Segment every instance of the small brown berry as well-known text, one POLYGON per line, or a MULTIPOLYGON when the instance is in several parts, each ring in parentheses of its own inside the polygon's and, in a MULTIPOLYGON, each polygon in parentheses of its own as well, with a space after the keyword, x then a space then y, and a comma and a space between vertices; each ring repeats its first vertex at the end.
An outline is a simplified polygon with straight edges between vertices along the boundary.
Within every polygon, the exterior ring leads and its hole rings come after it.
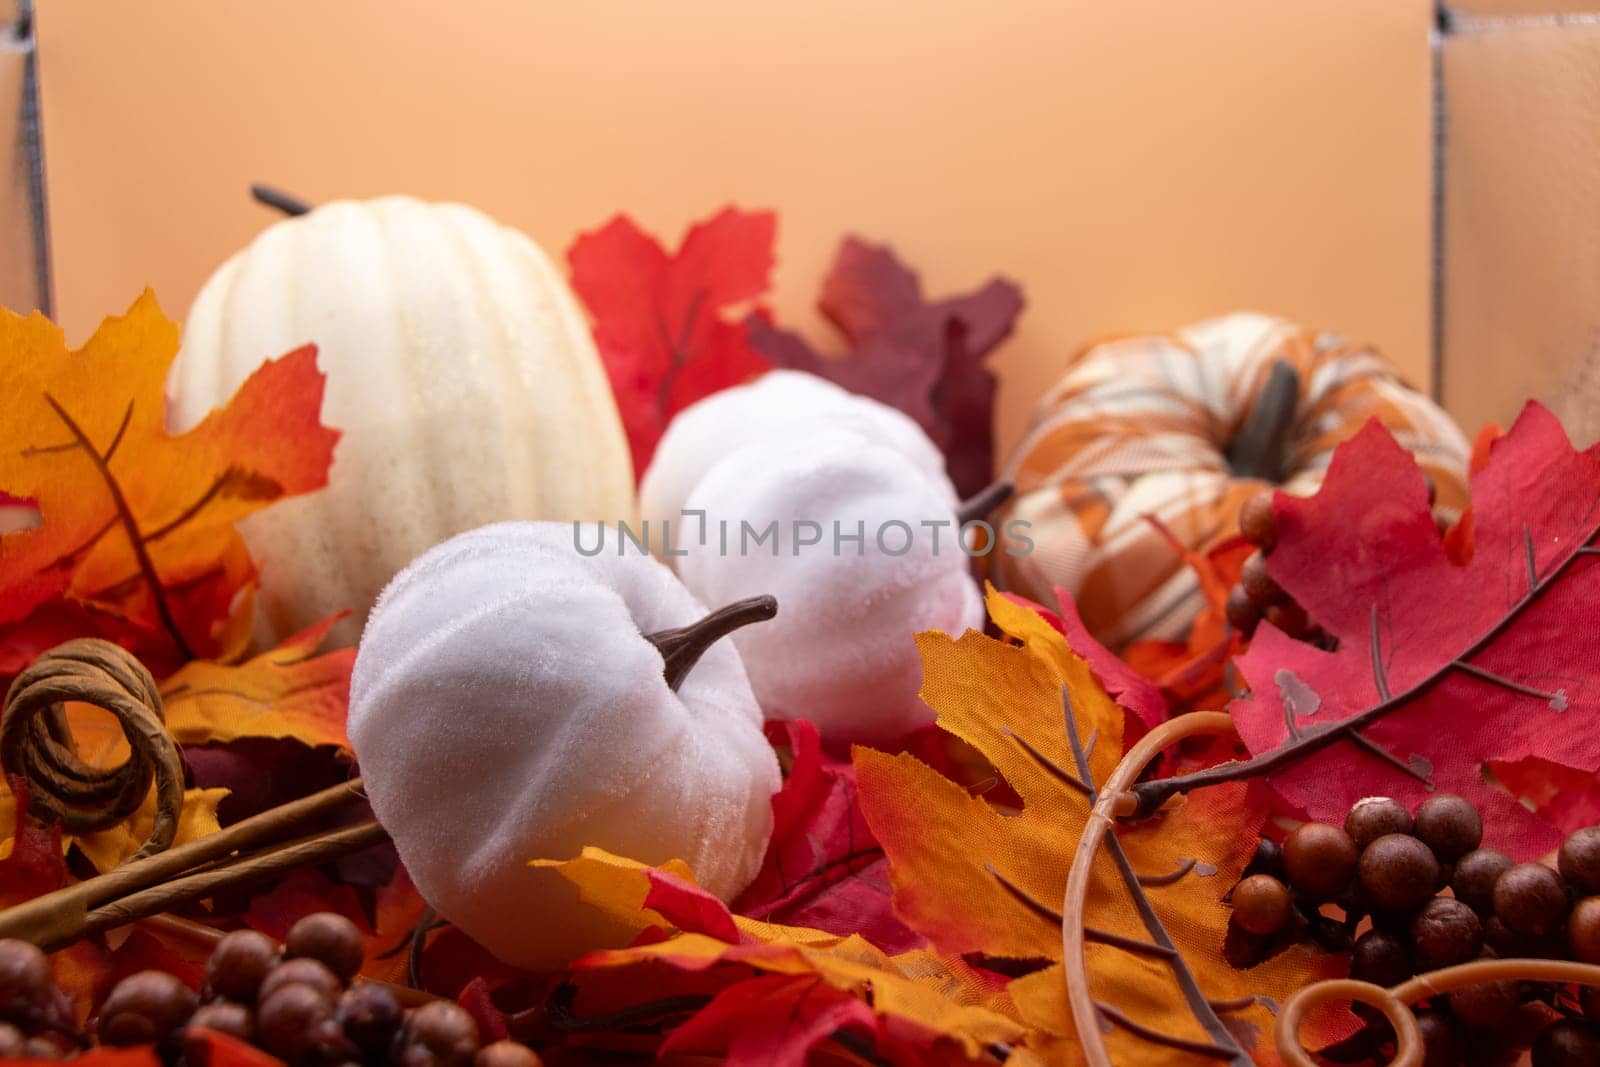
POLYGON ((1256 494, 1246 499, 1241 507, 1239 523, 1241 536, 1264 553, 1270 553, 1276 545, 1276 528, 1273 510, 1273 491, 1268 490, 1256 494))
POLYGON ((102 1044, 120 1046, 158 1044, 187 1021, 197 1005, 197 995, 172 974, 147 969, 119 981, 102 1003, 96 1029, 102 1044))
POLYGON ((1377 929, 1370 929, 1357 938, 1352 948, 1351 977, 1386 987, 1398 984, 1413 976, 1415 968, 1411 950, 1403 939, 1391 933, 1377 929))
POLYGON ((1411 912, 1433 895, 1438 877, 1438 862, 1431 850, 1417 838, 1400 834, 1389 834, 1376 839, 1361 854, 1359 864, 1359 880, 1364 897, 1375 910, 1395 914, 1411 912))
POLYGON ((342 991, 342 987, 336 976, 320 961, 308 958, 285 960, 274 967, 261 982, 257 1000, 263 1000, 273 992, 286 985, 297 984, 307 985, 323 993, 330 1001, 336 999, 342 991))
POLYGON ((1448 1002, 1451 1013, 1463 1024, 1474 1030, 1492 1030, 1507 1025, 1514 1018, 1523 999, 1519 984, 1511 981, 1497 981, 1473 985, 1449 994, 1448 1002))
POLYGON ((1285 598, 1284 590, 1268 573, 1266 558, 1262 552, 1258 551, 1249 556, 1242 566, 1240 582, 1241 587, 1251 600, 1264 607, 1282 602, 1285 598))
POLYGON ((1282 880, 1285 876, 1282 851, 1282 846, 1269 838, 1261 838, 1243 872, 1245 876, 1256 874, 1269 874, 1282 880))
POLYGON ((1566 917, 1569 905, 1566 887, 1555 870, 1538 863, 1523 863, 1510 868, 1496 880, 1493 897, 1495 915, 1514 931, 1522 935, 1543 936, 1556 932, 1566 917))
POLYGON ((1580 901, 1573 907, 1567 921, 1567 945, 1572 959, 1585 963, 1600 964, 1600 896, 1591 896, 1580 901))
POLYGON ((429 1002, 408 1012, 402 1028, 402 1039, 405 1044, 418 1047, 431 1053, 439 1067, 466 1067, 472 1063, 478 1048, 478 1037, 476 1025, 469 1014, 456 1004, 443 1000, 429 1002))
POLYGON ((1244 878, 1235 886, 1231 898, 1234 923, 1249 933, 1264 936, 1280 931, 1289 921, 1292 914, 1292 902, 1287 888, 1277 879, 1269 875, 1259 874, 1244 878))
POLYGON ((1260 621, 1260 606, 1240 587, 1236 586, 1230 591, 1225 604, 1225 611, 1228 622, 1237 630, 1248 636, 1253 633, 1260 621))
POLYGON ((388 1048, 402 1021, 403 1011, 394 994, 384 987, 375 983, 363 981, 355 984, 340 997, 337 1009, 337 1019, 345 1035, 357 1048, 371 1056, 377 1056, 388 1048))
POLYGON ((191 1063, 204 1063, 204 1045, 196 1032, 201 1029, 219 1032, 245 1042, 250 1041, 253 1031, 253 1021, 250 1011, 241 1004, 225 1001, 216 1001, 199 1007, 190 1018, 185 1032, 184 1049, 186 1057, 191 1063))
POLYGON ((532 1049, 518 1042, 507 1040, 502 1040, 483 1047, 476 1054, 475 1067, 542 1067, 542 1060, 532 1049))
POLYGON ((1290 833, 1284 842, 1283 853, 1289 884, 1299 893, 1316 900, 1330 900, 1339 896, 1349 885, 1355 872, 1359 854, 1352 839, 1343 829, 1325 823, 1309 822, 1303 824, 1290 833))
POLYGON ((1493 849, 1479 848, 1461 857, 1456 863, 1450 884, 1455 896, 1470 906, 1482 916, 1492 913, 1494 884, 1501 874, 1515 865, 1513 860, 1504 853, 1493 849))
POLYGON ((1352 807, 1345 820, 1345 829, 1354 841, 1358 849, 1363 849, 1379 837, 1389 834, 1411 834, 1414 824, 1410 812, 1399 802, 1389 797, 1371 796, 1359 800, 1352 807))
POLYGON ((1479 917, 1467 904, 1452 897, 1436 897, 1427 902, 1412 921, 1411 934, 1419 965, 1425 971, 1467 962, 1478 957, 1483 945, 1483 931, 1479 917))
POLYGON ((50 961, 44 952, 30 942, 13 939, 0 940, 0 1015, 13 1018, 19 1008, 24 1011, 45 1005, 51 996, 53 979, 50 961))
POLYGON ((23 1031, 16 1026, 8 1022, 0 1022, 0 1060, 8 1060, 22 1057, 25 1044, 27 1039, 23 1031))
POLYGON ((1311 622, 1305 610, 1297 603, 1291 600, 1286 600, 1281 603, 1271 604, 1263 610, 1263 619, 1288 636, 1301 637, 1309 633, 1311 622))
POLYGON ((1415 812, 1415 835, 1430 847, 1440 861, 1452 861, 1479 847, 1482 837, 1482 822, 1477 809, 1465 798, 1451 794, 1437 794, 1422 802, 1415 812))
POLYGON ((25 1041, 22 1052, 22 1057, 27 1059, 53 1061, 65 1058, 66 1050, 60 1040, 54 1036, 41 1034, 29 1038, 25 1041))
POLYGON ((279 961, 279 948, 272 939, 257 931, 242 929, 227 933, 218 941, 205 965, 205 986, 217 995, 242 1004, 252 1004, 265 977, 279 961))
POLYGON ((1573 888, 1578 895, 1589 895, 1600 894, 1600 825, 1580 829, 1566 838, 1558 852, 1558 867, 1562 876, 1573 888))
POLYGON ((295 923, 286 936, 284 951, 286 958, 308 958, 320 961, 343 983, 349 982, 359 970, 365 958, 365 948, 360 930, 354 922, 342 915, 330 912, 320 912, 306 916, 295 923))
POLYGON ((1424 1045, 1424 1057, 1421 1067, 1457 1067, 1465 1057, 1466 1041, 1460 1026, 1447 1011, 1423 1008, 1415 1013, 1416 1020, 1424 1045))
POLYGON ((264 987, 256 1017, 257 1038, 262 1048, 285 1060, 293 1062, 307 1057, 317 1050, 331 1046, 339 1036, 331 998, 322 990, 306 984, 291 983, 282 985, 269 991, 264 987))
POLYGON ((1559 1020, 1544 1028, 1534 1043, 1531 1057, 1532 1067, 1593 1067, 1600 1062, 1600 1032, 1588 1024, 1574 1020, 1559 1020))

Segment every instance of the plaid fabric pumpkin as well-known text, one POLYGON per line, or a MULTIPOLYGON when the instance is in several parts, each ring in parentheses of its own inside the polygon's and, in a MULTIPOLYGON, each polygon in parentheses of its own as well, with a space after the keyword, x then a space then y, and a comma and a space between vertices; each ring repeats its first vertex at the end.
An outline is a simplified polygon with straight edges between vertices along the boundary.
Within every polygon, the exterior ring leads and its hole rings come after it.
POLYGON ((1071 591, 1091 632, 1114 649, 1140 639, 1181 640, 1202 605, 1196 577, 1146 516, 1155 516, 1190 548, 1205 551, 1236 534, 1242 502, 1269 484, 1300 495, 1315 492, 1336 446, 1375 417, 1412 453, 1436 487, 1439 509, 1454 512, 1466 505, 1469 445, 1442 408, 1404 382, 1393 365, 1375 349, 1268 315, 1238 313, 1191 325, 1172 334, 1106 340, 1083 351, 1040 403, 1027 434, 1004 470, 1019 490, 999 521, 1026 520, 1035 547, 1027 555, 994 554, 990 574, 999 586, 1050 604, 1055 586, 1071 591), (1248 426, 1272 419, 1267 397, 1276 390, 1294 403, 1283 406, 1283 430, 1268 459, 1276 474, 1242 473, 1232 447, 1248 426))

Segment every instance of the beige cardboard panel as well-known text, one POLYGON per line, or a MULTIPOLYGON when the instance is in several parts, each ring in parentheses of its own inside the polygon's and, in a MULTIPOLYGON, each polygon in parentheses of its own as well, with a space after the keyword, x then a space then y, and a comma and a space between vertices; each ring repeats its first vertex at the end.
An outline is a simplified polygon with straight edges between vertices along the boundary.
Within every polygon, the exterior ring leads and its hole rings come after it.
POLYGON ((846 231, 893 242, 938 293, 976 284, 998 270, 1018 278, 1031 301, 1019 335, 1002 351, 1001 446, 1017 440, 1032 404, 1072 351, 1103 332, 1163 328, 1241 305, 1280 312, 1379 342, 1420 382, 1428 370, 1430 5, 1424 0, 1228 0, 1205 4, 1040 0, 994 5, 708 0, 677 4, 428 4, 349 0, 334 4, 184 0, 146 6, 51 0, 40 17, 60 309, 73 339, 152 283, 169 311, 180 315, 211 268, 270 219, 243 195, 250 180, 272 180, 313 199, 400 191, 471 202, 526 230, 554 253, 620 209, 668 236, 729 200, 781 211, 775 306, 781 320, 819 329, 811 305, 831 253, 846 231))
POLYGON ((1446 5, 1453 11, 1468 15, 1509 16, 1513 17, 1580 14, 1600 12, 1600 0, 1457 0, 1446 5))
POLYGON ((1583 365, 1600 342, 1600 25, 1504 27, 1454 36, 1445 42, 1444 69, 1447 98, 1443 395, 1449 410, 1467 426, 1513 418, 1523 398, 1532 395, 1556 407, 1574 433, 1589 442, 1600 434, 1600 366, 1584 374, 1583 365))

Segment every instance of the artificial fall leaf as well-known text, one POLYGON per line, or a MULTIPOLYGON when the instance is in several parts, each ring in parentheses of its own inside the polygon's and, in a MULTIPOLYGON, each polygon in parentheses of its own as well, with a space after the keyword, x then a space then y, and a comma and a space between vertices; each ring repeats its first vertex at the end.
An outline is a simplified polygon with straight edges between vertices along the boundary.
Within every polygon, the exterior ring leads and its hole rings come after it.
MULTIPOLYGON (((1071 1062, 1074 1042, 1063 982, 1061 911, 1068 871, 1090 812, 1088 790, 1108 778, 1123 753, 1124 714, 1096 682, 1089 666, 1040 615, 991 591, 987 602, 993 621, 1016 645, 969 631, 958 639, 932 632, 918 636, 924 667, 923 697, 938 714, 938 725, 980 750, 1021 799, 1021 810, 1002 809, 913 758, 860 748, 855 754, 862 809, 887 854, 898 913, 945 954, 977 952, 1038 962, 1039 968, 1008 986, 1022 1017, 1034 1027, 1028 1046, 1054 1062, 1071 1062)), ((1231 914, 1223 899, 1252 853, 1262 818, 1261 808, 1246 801, 1244 783, 1232 783, 1197 794, 1143 822, 1118 829, 1096 858, 1086 912, 1088 970, 1114 1062, 1204 1063, 1215 1060, 1154 1045, 1133 1026, 1193 1041, 1260 1050, 1255 1034, 1271 1025, 1260 998, 1282 998, 1317 973, 1321 960, 1299 945, 1249 970, 1233 969, 1220 954, 1231 914), (1147 945, 1168 937, 1178 953, 1170 958, 1110 943, 1120 938, 1147 945), (1190 1004, 1185 983, 1213 1002, 1248 1005, 1225 1014, 1190 1004)))
POLYGON ((898 952, 926 943, 894 915, 890 899, 886 860, 857 806, 855 772, 850 762, 824 751, 817 727, 804 720, 768 723, 768 736, 793 755, 782 787, 773 797, 773 830, 763 862, 754 880, 732 904, 733 911, 745 917, 793 926, 810 927, 842 936, 855 932, 885 951, 898 952))
POLYGON ((169 732, 180 745, 223 743, 247 737, 292 739, 310 745, 350 746, 345 734, 350 675, 356 650, 348 648, 317 654, 329 631, 343 616, 337 614, 291 636, 274 649, 235 666, 206 661, 190 662, 160 685, 169 732))
POLYGON ((832 1034, 806 1025, 771 1031, 776 1022, 806 1014, 811 996, 820 996, 865 1032, 874 1054, 896 1064, 969 1062, 995 1043, 1019 1040, 1024 1028, 1006 1011, 1009 1001, 960 959, 945 959, 921 949, 890 956, 857 935, 839 936, 818 930, 768 923, 735 914, 694 884, 686 867, 676 861, 655 869, 587 847, 579 857, 565 861, 539 861, 578 886, 581 900, 644 936, 633 947, 592 953, 574 961, 566 977, 579 988, 579 1010, 609 1012, 674 993, 659 981, 609 984, 610 998, 598 1006, 583 999, 589 977, 626 968, 681 976, 701 992, 713 987, 717 995, 684 1024, 691 1027, 680 1048, 671 1037, 662 1051, 725 1055, 730 1063, 806 1062, 804 1057, 832 1034), (751 980, 751 973, 805 978, 806 983, 761 986, 785 1008, 773 1014, 737 1011, 749 998, 731 987, 751 980), (860 1002, 860 1008, 840 1007, 840 993, 860 1002), (719 980, 709 987, 703 979, 713 973, 719 980))
POLYGON ((1550 411, 1530 403, 1472 478, 1472 550, 1465 564, 1453 561, 1430 512, 1424 480, 1413 459, 1378 424, 1371 424, 1336 451, 1321 490, 1311 498, 1275 497, 1278 544, 1268 558, 1269 574, 1338 640, 1338 651, 1325 652, 1262 626, 1238 664, 1252 692, 1231 706, 1241 737, 1254 755, 1296 746, 1303 755, 1273 768, 1269 781, 1313 819, 1340 821, 1354 800, 1379 793, 1412 805, 1439 789, 1472 799, 1482 815, 1485 841, 1521 860, 1540 856, 1560 843, 1557 829, 1487 777, 1488 766, 1535 757, 1588 775, 1600 769, 1600 696, 1600 576, 1593 543, 1600 521, 1600 449, 1575 450, 1550 411))
POLYGON ((263 364, 226 405, 183 434, 168 434, 163 390, 169 367, 178 350, 178 332, 147 290, 124 316, 107 319, 80 350, 67 349, 60 329, 37 313, 26 318, 0 309, 0 391, 9 406, 0 438, 0 490, 27 503, 39 516, 36 527, 7 533, 0 541, 0 647, 37 645, 30 631, 41 626, 56 640, 63 626, 114 637, 158 668, 222 652, 237 644, 249 601, 241 596, 255 574, 233 523, 276 500, 323 487, 338 434, 318 422, 324 384, 311 346, 263 364))
POLYGON ((819 299, 819 310, 838 328, 853 349, 845 358, 823 358, 799 335, 779 330, 760 315, 750 319, 751 341, 756 349, 779 366, 808 371, 898 408, 918 422, 945 455, 947 469, 959 493, 971 496, 990 482, 993 470, 993 413, 997 379, 984 360, 1010 333, 1024 303, 1019 287, 999 277, 970 293, 931 302, 924 296, 919 277, 889 249, 851 237, 842 242, 819 299))
POLYGON ((636 476, 642 477, 663 431, 675 412, 712 393, 740 383, 767 368, 767 362, 750 346, 746 325, 729 314, 759 298, 768 289, 777 217, 770 211, 745 212, 731 207, 691 227, 676 252, 670 253, 626 216, 618 216, 596 232, 581 234, 567 252, 573 287, 593 318, 595 340, 608 373, 631 448, 636 476))
POLYGON ((1227 620, 1226 604, 1230 591, 1238 584, 1243 565, 1255 548, 1238 536, 1223 541, 1203 553, 1189 548, 1151 517, 1198 578, 1203 605, 1184 641, 1176 642, 1148 640, 1133 642, 1122 653, 1130 666, 1160 689, 1173 712, 1222 709, 1231 697, 1228 687, 1228 664, 1243 648, 1246 640, 1227 620))

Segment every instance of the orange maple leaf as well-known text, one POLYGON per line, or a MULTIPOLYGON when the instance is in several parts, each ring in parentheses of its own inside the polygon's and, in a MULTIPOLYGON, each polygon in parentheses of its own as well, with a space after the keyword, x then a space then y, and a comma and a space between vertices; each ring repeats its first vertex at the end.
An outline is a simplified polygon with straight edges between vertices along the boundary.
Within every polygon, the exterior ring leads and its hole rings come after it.
POLYGON ((310 345, 263 364, 226 405, 184 434, 167 433, 163 387, 178 346, 178 331, 147 290, 123 317, 108 318, 81 349, 69 351, 59 328, 37 313, 24 317, 0 309, 0 392, 8 406, 0 432, 0 493, 30 506, 38 524, 0 538, 0 642, 15 659, 87 628, 115 639, 161 667, 241 649, 247 631, 254 569, 234 522, 276 500, 323 487, 339 433, 318 422, 324 382, 310 345))
MULTIPOLYGON (((970 631, 958 639, 932 632, 918 636, 924 667, 923 698, 938 712, 938 726, 980 750, 1023 802, 1020 810, 1003 810, 912 757, 857 748, 854 755, 863 814, 887 853, 897 913, 944 953, 968 953, 1049 962, 1007 988, 1032 1033, 1027 1045, 1051 1062, 1074 1062, 1076 1044, 1063 981, 1062 909, 1068 873, 1090 812, 1093 784, 1107 780, 1122 754, 1123 714, 1046 619, 990 591, 987 607, 1008 642, 970 631)), ((1145 822, 1122 828, 1096 858, 1086 914, 1088 971, 1114 1063, 1216 1063, 1216 1059, 1150 1043, 1148 1032, 1206 1045, 1232 1039, 1241 1058, 1271 1021, 1263 1005, 1292 992, 1327 968, 1329 959, 1297 946, 1249 970, 1235 970, 1222 956, 1230 912, 1223 899, 1252 852, 1263 813, 1245 802, 1243 783, 1197 795, 1145 822), (1166 937, 1177 954, 1158 945, 1166 937)))
POLYGON ((168 730, 180 745, 228 742, 242 737, 291 738, 311 746, 328 745, 349 748, 345 732, 350 676, 356 650, 344 647, 318 656, 317 651, 342 615, 334 615, 290 637, 276 648, 235 666, 198 660, 185 665, 160 685, 168 730))

